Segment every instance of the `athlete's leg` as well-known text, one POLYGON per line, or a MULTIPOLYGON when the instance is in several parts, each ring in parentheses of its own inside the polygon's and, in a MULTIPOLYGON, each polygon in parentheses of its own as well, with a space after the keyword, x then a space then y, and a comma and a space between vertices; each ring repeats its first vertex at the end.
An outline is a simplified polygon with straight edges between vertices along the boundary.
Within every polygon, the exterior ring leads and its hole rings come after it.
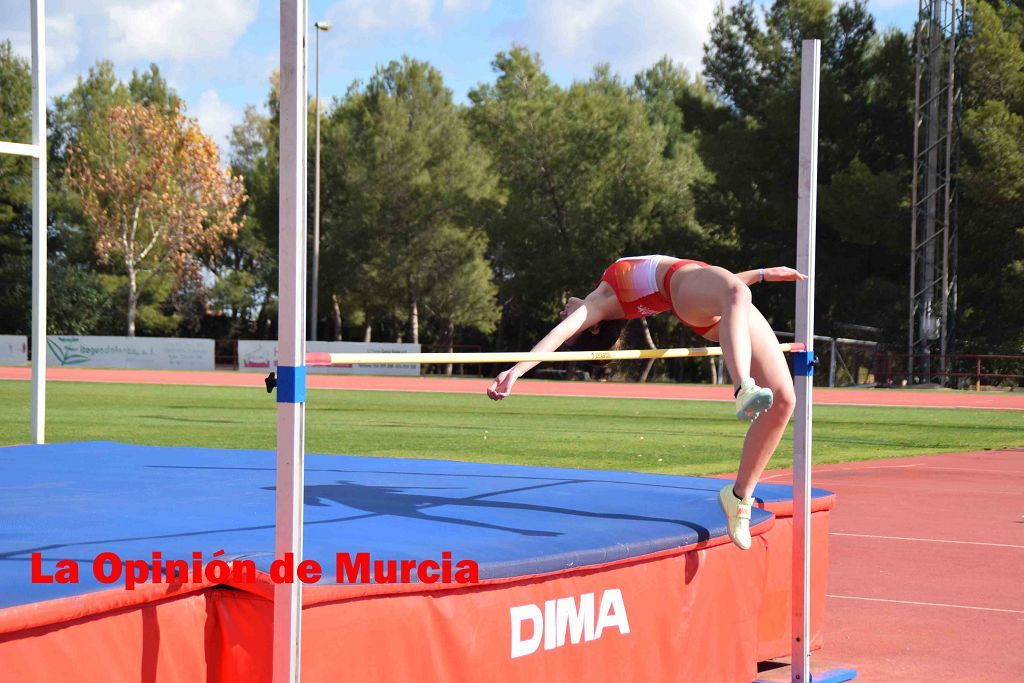
POLYGON ((722 268, 711 266, 679 271, 672 279, 672 300, 676 313, 686 321, 696 325, 711 324, 716 317, 721 317, 716 330, 730 375, 738 387, 743 380, 751 377, 751 361, 750 312, 752 308, 750 290, 735 274, 722 268))
POLYGON ((752 351, 752 369, 753 377, 759 386, 770 388, 774 391, 774 405, 758 417, 748 429, 743 448, 735 486, 735 494, 742 498, 750 497, 757 482, 779 443, 795 407, 795 395, 792 377, 784 355, 778 348, 779 343, 763 315, 752 306, 749 317, 749 335, 752 351))

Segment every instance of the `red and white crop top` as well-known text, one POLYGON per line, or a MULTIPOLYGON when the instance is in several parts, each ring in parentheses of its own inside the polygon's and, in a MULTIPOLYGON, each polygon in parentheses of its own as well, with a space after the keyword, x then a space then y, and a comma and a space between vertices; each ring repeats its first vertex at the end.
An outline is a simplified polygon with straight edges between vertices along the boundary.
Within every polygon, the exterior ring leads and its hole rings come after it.
MULTIPOLYGON (((604 271, 600 281, 606 282, 611 286, 617 297, 627 319, 646 317, 670 310, 683 322, 702 335, 714 326, 698 327, 691 325, 681 318, 673 307, 670 297, 661 295, 657 278, 657 270, 662 259, 671 257, 660 255, 620 258, 604 271)), ((679 259, 666 270, 662 287, 666 293, 670 293, 669 283, 674 272, 683 266, 690 264, 709 266, 705 262, 688 259, 679 259)))

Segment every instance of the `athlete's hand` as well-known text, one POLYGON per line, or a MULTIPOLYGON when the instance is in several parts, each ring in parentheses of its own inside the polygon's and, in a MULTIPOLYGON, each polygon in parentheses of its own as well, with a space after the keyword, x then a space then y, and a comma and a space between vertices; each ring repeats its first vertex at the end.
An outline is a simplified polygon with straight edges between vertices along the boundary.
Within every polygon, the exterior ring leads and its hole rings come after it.
POLYGON ((765 268, 764 277, 764 281, 786 281, 807 280, 808 276, 801 273, 795 269, 784 266, 765 268))
POLYGON ((509 369, 500 373, 487 390, 487 396, 493 400, 500 400, 510 395, 514 384, 518 378, 513 369, 509 369))
POLYGON ((569 297, 567 302, 559 314, 560 319, 564 320, 565 318, 576 310, 586 302, 584 300, 577 297, 569 297))

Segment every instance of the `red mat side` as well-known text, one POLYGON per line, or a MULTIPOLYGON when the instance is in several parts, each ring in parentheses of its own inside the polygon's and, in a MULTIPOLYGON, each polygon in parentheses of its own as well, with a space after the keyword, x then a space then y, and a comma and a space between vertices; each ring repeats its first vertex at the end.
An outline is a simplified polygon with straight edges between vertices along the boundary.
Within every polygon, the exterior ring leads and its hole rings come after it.
POLYGON ((213 633, 208 607, 207 591, 199 591, 156 602, 117 609, 99 616, 86 617, 0 635, 0 676, 5 681, 126 681, 207 681, 208 660, 222 650, 213 633))
MULTIPOLYGON (((767 572, 763 599, 759 616, 759 644, 757 657, 758 661, 790 656, 792 632, 791 626, 792 533, 793 521, 791 517, 777 518, 774 527, 765 536, 768 552, 767 572)), ((823 645, 823 638, 825 611, 825 599, 828 576, 828 548, 829 514, 827 510, 811 514, 811 541, 813 550, 811 561, 811 650, 820 649, 823 645)))
MULTIPOLYGON (((729 544, 658 553, 631 561, 452 590, 429 590, 341 597, 335 587, 307 589, 303 619, 303 668, 305 681, 336 680, 340 670, 351 680, 419 681, 427 670, 437 680, 696 680, 741 681, 754 679, 757 661, 789 654, 790 519, 781 519, 755 539, 755 546, 746 553, 729 544)), ((271 603, 263 595, 218 587, 0 635, 0 670, 13 673, 11 680, 81 680, 174 681, 181 680, 266 681, 270 673, 271 603)), ((820 644, 827 556, 828 511, 813 514, 812 621, 815 645, 820 644)))
MULTIPOLYGON (((730 544, 638 561, 605 569, 591 569, 477 589, 402 594, 314 604, 303 612, 303 679, 307 681, 335 681, 342 669, 347 680, 421 681, 427 671, 431 680, 544 681, 585 680, 687 680, 746 681, 756 676, 758 620, 733 617, 759 608, 767 560, 767 544, 759 541, 745 554, 730 544), (573 643, 571 620, 593 595, 593 619, 581 621, 579 642, 573 643), (539 633, 529 617, 521 625, 511 616, 517 612, 534 614, 542 625, 539 633)), ((245 650, 245 659, 226 658, 218 674, 221 681, 263 681, 269 670, 269 629, 253 627, 270 621, 269 604, 249 596, 239 599, 221 599, 216 605, 220 621, 239 626, 225 633, 224 651, 245 650), (252 638, 263 640, 253 648, 252 638)))

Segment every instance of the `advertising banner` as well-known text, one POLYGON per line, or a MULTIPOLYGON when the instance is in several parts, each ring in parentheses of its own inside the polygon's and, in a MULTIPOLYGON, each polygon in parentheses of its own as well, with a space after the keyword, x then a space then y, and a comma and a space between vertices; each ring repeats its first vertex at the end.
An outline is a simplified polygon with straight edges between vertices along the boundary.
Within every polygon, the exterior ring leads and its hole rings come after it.
POLYGON ((7 366, 23 366, 27 364, 28 360, 27 336, 9 335, 0 335, 0 365, 7 366))
MULTIPOLYGON (((422 350, 420 344, 376 342, 319 342, 307 342, 307 352, 348 353, 418 353, 422 350)), ((238 356, 239 370, 257 372, 267 372, 276 368, 277 348, 277 341, 238 340, 238 356)), ((381 363, 380 364, 332 367, 308 367, 308 373, 415 376, 420 374, 419 364, 412 365, 381 363)))
POLYGON ((49 335, 47 339, 47 364, 51 367, 92 367, 142 369, 214 370, 214 341, 209 339, 137 337, 77 336, 49 335))

